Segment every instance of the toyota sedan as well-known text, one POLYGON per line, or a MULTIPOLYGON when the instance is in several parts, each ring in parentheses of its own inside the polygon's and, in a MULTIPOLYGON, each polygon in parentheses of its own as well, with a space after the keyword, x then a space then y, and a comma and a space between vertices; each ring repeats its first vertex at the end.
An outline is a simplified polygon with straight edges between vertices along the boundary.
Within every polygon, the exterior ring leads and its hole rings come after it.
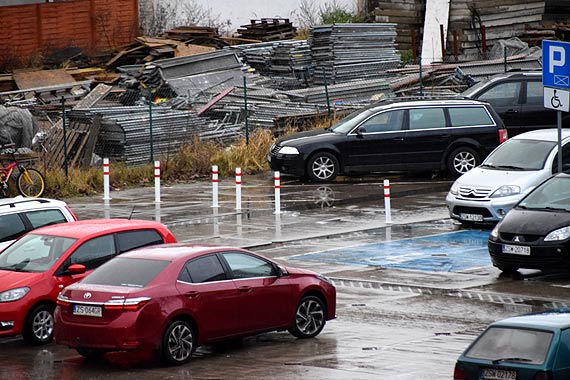
POLYGON ((57 343, 73 348, 86 357, 102 355, 107 352, 143 350, 155 352, 160 359, 169 364, 178 365, 189 361, 193 352, 198 346, 231 338, 271 331, 287 330, 297 338, 313 338, 321 332, 327 320, 335 318, 336 300, 336 289, 329 279, 311 271, 286 267, 255 253, 237 248, 167 244, 131 251, 115 258, 99 268, 80 282, 70 286, 60 293, 56 313, 55 339, 57 343))

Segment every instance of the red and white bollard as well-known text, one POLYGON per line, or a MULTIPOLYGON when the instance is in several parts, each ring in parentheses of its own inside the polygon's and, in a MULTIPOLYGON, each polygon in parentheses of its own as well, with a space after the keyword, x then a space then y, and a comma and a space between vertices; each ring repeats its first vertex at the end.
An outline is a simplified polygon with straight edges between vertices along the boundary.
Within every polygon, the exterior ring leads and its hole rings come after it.
POLYGON ((385 222, 386 224, 390 224, 392 223, 391 214, 390 193, 390 189, 389 180, 384 180, 383 186, 384 190, 385 210, 385 222))
POLYGON ((103 200, 107 201, 111 199, 110 196, 109 172, 110 171, 109 160, 108 158, 104 158, 103 161, 103 165, 104 185, 104 193, 103 200))
POLYGON ((236 168, 235 172, 236 180, 236 210, 241 210, 241 168, 236 168))
POLYGON ((218 181, 219 183, 218 176, 218 166, 213 164, 212 169, 212 207, 219 207, 218 200, 218 181))
POLYGON ((274 174, 274 178, 275 198, 275 214, 279 214, 281 213, 280 208, 280 175, 279 171, 275 171, 274 174))
POLYGON ((154 169, 155 189, 155 203, 159 203, 161 202, 160 197, 161 199, 160 188, 160 175, 161 177, 160 170, 160 161, 154 161, 154 169))

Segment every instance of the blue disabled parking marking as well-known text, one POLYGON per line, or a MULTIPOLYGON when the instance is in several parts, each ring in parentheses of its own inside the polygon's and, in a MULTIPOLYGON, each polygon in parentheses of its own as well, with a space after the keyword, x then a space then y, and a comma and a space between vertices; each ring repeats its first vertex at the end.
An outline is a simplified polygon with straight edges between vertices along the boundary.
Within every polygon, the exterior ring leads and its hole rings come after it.
POLYGON ((296 258, 323 262, 357 265, 363 265, 426 271, 445 272, 459 271, 474 268, 491 266, 487 245, 489 231, 469 230, 438 235, 350 247, 336 249, 296 256, 296 258))

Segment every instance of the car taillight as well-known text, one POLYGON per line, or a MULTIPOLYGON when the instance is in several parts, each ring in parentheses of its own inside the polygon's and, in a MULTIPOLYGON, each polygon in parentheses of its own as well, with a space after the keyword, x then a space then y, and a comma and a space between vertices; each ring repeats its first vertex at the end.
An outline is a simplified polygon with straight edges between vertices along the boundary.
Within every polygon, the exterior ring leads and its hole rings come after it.
POLYGON ((56 301, 57 305, 61 307, 66 307, 70 305, 71 303, 69 302, 67 297, 62 295, 63 294, 59 294, 56 301))
POLYGON ((112 310, 136 311, 140 309, 152 299, 149 297, 138 297, 136 298, 121 299, 113 300, 109 301, 104 304, 105 309, 112 310))
POLYGON ((533 378, 533 380, 551 380, 553 379, 553 375, 551 371, 538 371, 533 378))
POLYGON ((467 379, 467 375, 465 371, 463 369, 461 364, 457 363, 456 363, 454 371, 454 374, 453 379, 456 380, 465 380, 467 379))
POLYGON ((498 134, 499 132, 499 140, 501 144, 507 140, 508 140, 508 131, 505 129, 499 129, 498 134))

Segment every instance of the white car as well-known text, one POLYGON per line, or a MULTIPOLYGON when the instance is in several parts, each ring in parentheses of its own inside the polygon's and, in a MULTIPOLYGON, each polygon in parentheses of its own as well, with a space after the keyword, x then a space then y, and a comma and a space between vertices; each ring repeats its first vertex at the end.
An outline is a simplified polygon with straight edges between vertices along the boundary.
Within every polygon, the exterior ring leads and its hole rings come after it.
POLYGON ((0 251, 22 235, 33 229, 52 224, 76 221, 77 218, 65 202, 57 200, 42 198, 27 198, 20 196, 13 198, 0 199, 0 251))
MULTIPOLYGON (((543 129, 524 133, 511 138, 499 146, 477 167, 464 174, 455 181, 446 197, 446 202, 451 218, 466 224, 479 223, 496 223, 525 195, 543 181, 558 171, 558 129, 543 129)), ((562 147, 563 171, 570 169, 570 129, 562 129, 562 147)))

